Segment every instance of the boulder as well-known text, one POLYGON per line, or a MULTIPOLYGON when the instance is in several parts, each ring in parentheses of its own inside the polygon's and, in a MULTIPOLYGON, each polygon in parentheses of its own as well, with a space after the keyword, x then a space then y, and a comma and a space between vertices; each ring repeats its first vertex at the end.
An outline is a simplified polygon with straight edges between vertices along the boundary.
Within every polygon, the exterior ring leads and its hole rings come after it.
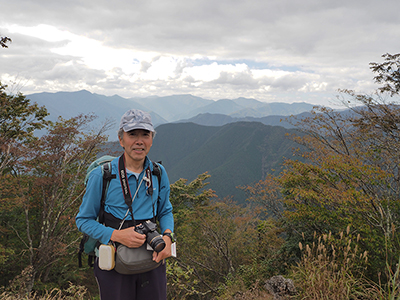
POLYGON ((274 300, 283 300, 287 299, 292 295, 296 294, 296 289, 291 279, 286 279, 282 276, 281 275, 277 276, 273 276, 268 280, 266 280, 265 287, 274 297, 274 300))

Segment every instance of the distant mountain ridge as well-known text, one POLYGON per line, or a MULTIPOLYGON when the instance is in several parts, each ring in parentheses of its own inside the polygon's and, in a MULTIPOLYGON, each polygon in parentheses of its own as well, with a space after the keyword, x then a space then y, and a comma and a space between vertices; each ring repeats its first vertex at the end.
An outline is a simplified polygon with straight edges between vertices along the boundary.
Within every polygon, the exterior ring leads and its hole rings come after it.
MULTIPOLYGON (((305 112, 311 111, 313 105, 305 103, 267 103, 261 102, 255 99, 241 98, 233 99, 223 99, 215 101, 205 99, 191 95, 177 95, 162 97, 155 96, 143 98, 124 98, 117 95, 111 96, 106 96, 92 93, 85 90, 74 92, 40 93, 27 95, 27 98, 41 106, 45 106, 50 114, 50 120, 56 120, 60 115, 64 118, 69 118, 82 114, 92 113, 99 117, 97 125, 102 123, 106 120, 110 120, 114 122, 112 129, 108 132, 110 139, 115 140, 120 118, 124 112, 130 109, 135 108, 150 112, 153 122, 156 127, 162 124, 184 120, 189 120, 192 118, 191 122, 196 122, 196 116, 202 115, 215 115, 213 119, 223 118, 227 119, 232 118, 231 121, 235 122, 240 121, 257 121, 268 116, 270 120, 275 119, 273 125, 277 124, 277 119, 286 116, 299 114, 305 112)), ((207 125, 212 126, 214 123, 205 124, 207 119, 203 118, 202 125, 207 125)))
MULTIPOLYGON (((281 126, 285 128, 295 128, 295 126, 288 121, 289 116, 274 115, 257 118, 253 117, 234 117, 221 114, 217 114, 205 113, 201 114, 189 119, 180 120, 173 123, 185 123, 190 122, 201 125, 210 126, 222 126, 226 124, 237 122, 259 122, 265 125, 277 126, 281 126)), ((295 116, 301 119, 311 115, 312 114, 308 112, 304 112, 295 116)))
POLYGON ((130 99, 146 108, 147 109, 143 109, 147 111, 152 111, 157 114, 163 117, 168 122, 172 122, 188 116, 193 116, 197 114, 196 111, 201 108, 211 104, 215 101, 205 99, 191 95, 187 94, 188 95, 177 95, 161 97, 133 98, 130 99))

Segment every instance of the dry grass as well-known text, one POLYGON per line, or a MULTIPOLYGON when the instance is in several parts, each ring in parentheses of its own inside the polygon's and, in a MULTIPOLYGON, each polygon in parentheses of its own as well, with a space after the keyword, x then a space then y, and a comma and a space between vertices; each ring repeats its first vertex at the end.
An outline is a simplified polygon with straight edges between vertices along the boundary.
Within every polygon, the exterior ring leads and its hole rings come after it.
POLYGON ((349 236, 350 227, 348 227, 346 233, 342 232, 337 240, 330 234, 321 236, 311 245, 303 246, 300 242, 299 246, 302 251, 302 258, 300 262, 293 270, 293 278, 299 293, 297 298, 302 299, 313 299, 317 300, 322 299, 338 300, 347 299, 357 299, 364 298, 363 292, 365 288, 365 282, 362 278, 362 274, 368 259, 367 252, 359 253, 357 243, 360 237, 358 236, 355 242, 349 236))
POLYGON ((81 286, 75 286, 71 284, 67 290, 63 291, 59 289, 54 289, 45 293, 44 295, 39 295, 35 293, 29 293, 29 294, 18 292, 9 291, 7 292, 3 292, 0 296, 0 300, 60 300, 85 300, 89 299, 86 288, 81 286))
POLYGON ((0 300, 68 300, 86 300, 91 299, 87 292, 87 288, 82 286, 77 286, 71 283, 67 289, 63 290, 55 288, 49 291, 39 294, 34 292, 30 292, 30 285, 32 281, 32 274, 33 270, 32 266, 28 266, 22 271, 20 275, 16 276, 10 283, 9 287, 4 290, 0 290, 0 300))

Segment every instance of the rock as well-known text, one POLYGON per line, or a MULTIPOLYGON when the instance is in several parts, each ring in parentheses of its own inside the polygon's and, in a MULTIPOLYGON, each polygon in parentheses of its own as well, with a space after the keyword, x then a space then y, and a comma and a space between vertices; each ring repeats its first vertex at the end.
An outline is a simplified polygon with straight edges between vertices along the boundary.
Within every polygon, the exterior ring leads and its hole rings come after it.
POLYGON ((280 275, 278 276, 274 276, 267 280, 265 284, 265 288, 274 296, 274 300, 282 300, 287 299, 287 296, 290 296, 295 294, 296 293, 296 289, 291 279, 286 279, 282 276, 280 275))

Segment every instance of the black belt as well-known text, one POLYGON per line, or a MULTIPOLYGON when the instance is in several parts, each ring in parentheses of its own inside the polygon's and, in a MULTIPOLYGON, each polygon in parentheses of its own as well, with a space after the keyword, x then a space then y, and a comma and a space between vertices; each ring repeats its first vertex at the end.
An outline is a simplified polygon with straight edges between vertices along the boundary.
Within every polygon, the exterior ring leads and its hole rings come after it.
MULTIPOLYGON (((104 224, 109 227, 116 229, 119 229, 122 219, 120 219, 116 217, 110 213, 106 212, 104 212, 104 224)), ((130 228, 128 227, 133 227, 137 226, 137 225, 145 222, 150 219, 145 219, 147 220, 126 220, 124 221, 122 226, 121 229, 130 228)), ((155 218, 152 218, 151 221, 154 222, 156 221, 155 218)))

